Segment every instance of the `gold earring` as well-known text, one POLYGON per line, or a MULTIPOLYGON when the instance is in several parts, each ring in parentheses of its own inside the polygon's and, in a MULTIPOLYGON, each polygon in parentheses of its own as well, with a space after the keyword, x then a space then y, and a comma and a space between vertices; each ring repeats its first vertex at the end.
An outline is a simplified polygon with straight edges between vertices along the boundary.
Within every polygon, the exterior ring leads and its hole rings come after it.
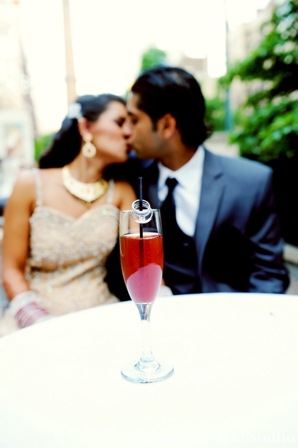
POLYGON ((82 154, 87 158, 93 158, 95 155, 97 151, 96 152, 96 148, 92 142, 91 144, 92 136, 92 135, 88 133, 83 138, 83 139, 85 143, 82 148, 82 154))

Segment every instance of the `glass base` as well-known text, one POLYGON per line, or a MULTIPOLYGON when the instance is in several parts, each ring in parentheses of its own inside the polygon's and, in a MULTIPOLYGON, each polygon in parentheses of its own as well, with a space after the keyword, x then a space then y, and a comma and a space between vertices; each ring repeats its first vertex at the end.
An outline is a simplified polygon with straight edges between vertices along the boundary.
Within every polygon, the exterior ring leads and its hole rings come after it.
POLYGON ((139 361, 133 361, 128 363, 122 368, 121 373, 124 379, 131 382, 136 383, 151 383, 161 381, 168 378, 173 374, 174 370, 172 366, 168 364, 163 362, 159 363, 160 362, 155 361, 153 368, 149 368, 141 369, 139 366, 139 361))

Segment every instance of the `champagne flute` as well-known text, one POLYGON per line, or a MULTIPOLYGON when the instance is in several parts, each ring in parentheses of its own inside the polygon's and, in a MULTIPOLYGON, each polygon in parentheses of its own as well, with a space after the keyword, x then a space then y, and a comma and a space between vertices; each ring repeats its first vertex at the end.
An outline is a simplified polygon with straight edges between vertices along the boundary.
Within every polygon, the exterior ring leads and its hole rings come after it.
POLYGON ((122 271, 125 282, 130 296, 136 305, 141 318, 142 348, 140 359, 134 362, 131 362, 124 366, 121 372, 123 377, 129 381, 137 383, 149 383, 163 380, 171 376, 174 370, 172 366, 157 361, 154 356, 151 348, 150 335, 150 317, 152 306, 157 295, 161 284, 163 268, 163 246, 161 220, 159 210, 155 209, 151 209, 150 204, 146 201, 140 201, 138 200, 133 203, 133 210, 128 210, 120 212, 120 254, 122 271))

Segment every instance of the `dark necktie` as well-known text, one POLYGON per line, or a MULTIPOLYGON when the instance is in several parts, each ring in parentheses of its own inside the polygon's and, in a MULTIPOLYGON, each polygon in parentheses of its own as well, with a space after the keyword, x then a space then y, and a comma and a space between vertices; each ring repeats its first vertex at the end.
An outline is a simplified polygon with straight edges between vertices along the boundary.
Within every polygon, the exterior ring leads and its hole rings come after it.
POLYGON ((179 229, 176 219, 176 210, 175 203, 173 195, 173 192, 178 182, 175 178, 169 178, 166 180, 166 184, 168 187, 168 193, 164 201, 161 206, 161 213, 163 232, 164 250, 171 253, 171 248, 175 247, 175 243, 174 241, 175 235, 179 229))
POLYGON ((168 187, 168 193, 160 208, 163 231, 163 241, 165 258, 163 276, 167 285, 170 286, 174 294, 190 294, 196 292, 201 292, 200 283, 197 274, 197 256, 196 247, 192 237, 185 234, 178 225, 176 219, 176 213, 175 202, 173 196, 173 192, 179 181, 174 178, 168 178, 166 184, 168 187))

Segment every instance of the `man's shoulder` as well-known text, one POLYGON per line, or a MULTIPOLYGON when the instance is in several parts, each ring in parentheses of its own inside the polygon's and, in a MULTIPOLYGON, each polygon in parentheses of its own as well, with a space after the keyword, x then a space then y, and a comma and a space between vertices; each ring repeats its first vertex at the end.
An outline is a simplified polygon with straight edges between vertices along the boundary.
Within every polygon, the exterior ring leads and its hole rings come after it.
POLYGON ((211 152, 205 148, 205 155, 207 163, 216 163, 221 170, 222 170, 223 174, 238 178, 246 178, 251 176, 255 177, 266 178, 271 176, 272 172, 271 168, 259 162, 247 159, 241 156, 237 157, 226 156, 217 154, 211 152))

